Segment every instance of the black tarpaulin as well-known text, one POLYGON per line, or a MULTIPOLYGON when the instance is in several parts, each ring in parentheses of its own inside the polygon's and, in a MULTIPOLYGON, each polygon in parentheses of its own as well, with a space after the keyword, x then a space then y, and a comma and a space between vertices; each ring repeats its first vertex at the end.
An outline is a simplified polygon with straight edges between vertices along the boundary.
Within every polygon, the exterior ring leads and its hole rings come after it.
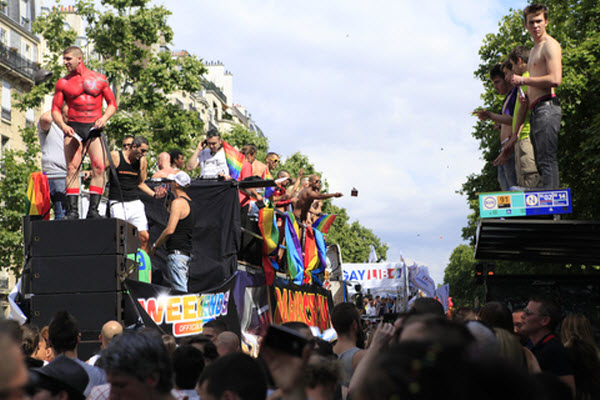
MULTIPOLYGON (((240 210, 238 192, 234 182, 228 181, 208 181, 194 180, 187 192, 197 209, 197 218, 193 238, 193 251, 188 288, 188 292, 200 292, 217 286, 230 277, 237 268, 237 254, 240 244, 241 231, 240 226, 240 210)), ((146 213, 149 225, 150 243, 154 242, 166 226, 168 215, 164 199, 155 199, 145 195, 141 196, 146 208, 146 213)), ((152 257, 153 283, 169 286, 166 268, 166 249, 163 245, 157 253, 157 257, 152 257)), ((149 186, 155 186, 149 181, 149 186)))

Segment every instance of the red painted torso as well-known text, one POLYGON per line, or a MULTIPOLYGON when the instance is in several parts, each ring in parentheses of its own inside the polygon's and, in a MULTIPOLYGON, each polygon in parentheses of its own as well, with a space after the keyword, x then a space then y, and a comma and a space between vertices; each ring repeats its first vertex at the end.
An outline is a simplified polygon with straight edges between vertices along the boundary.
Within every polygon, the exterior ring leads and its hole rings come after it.
POLYGON ((53 108, 60 110, 63 98, 68 106, 68 115, 69 121, 84 123, 93 123, 102 116, 102 102, 104 97, 108 104, 115 104, 114 96, 105 76, 96 72, 84 68, 81 73, 75 72, 68 75, 62 78, 57 82, 53 108))

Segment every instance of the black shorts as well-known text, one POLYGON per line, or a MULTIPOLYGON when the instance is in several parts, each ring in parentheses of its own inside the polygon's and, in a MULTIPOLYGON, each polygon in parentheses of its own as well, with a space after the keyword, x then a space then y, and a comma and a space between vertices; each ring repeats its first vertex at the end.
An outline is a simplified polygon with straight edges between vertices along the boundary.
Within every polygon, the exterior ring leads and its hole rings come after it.
POLYGON ((90 139, 101 136, 102 129, 96 129, 92 130, 94 123, 81 123, 70 121, 66 124, 73 128, 76 134, 81 138, 81 142, 83 143, 90 139))

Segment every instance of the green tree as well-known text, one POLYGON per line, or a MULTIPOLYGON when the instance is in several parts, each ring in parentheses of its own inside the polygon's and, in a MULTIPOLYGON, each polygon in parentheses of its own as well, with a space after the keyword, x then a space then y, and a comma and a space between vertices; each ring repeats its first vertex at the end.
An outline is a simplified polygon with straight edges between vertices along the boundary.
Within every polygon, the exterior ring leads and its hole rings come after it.
POLYGON ((252 144, 256 145, 258 150, 257 155, 257 159, 264 161, 265 159, 268 148, 268 139, 258 133, 249 131, 248 129, 241 125, 236 125, 231 131, 221 134, 222 138, 228 143, 236 148, 240 149, 247 144, 252 144))
POLYGON ((475 267, 474 251, 473 247, 463 244, 455 248, 451 254, 448 266, 446 267, 444 275, 444 283, 449 284, 450 294, 453 300, 454 306, 473 306, 475 297, 483 298, 483 286, 475 284, 474 265, 475 267))
POLYGON ((28 180, 31 173, 39 170, 38 157, 40 149, 37 143, 36 131, 32 128, 22 128, 21 133, 26 150, 7 150, 3 156, 1 172, 3 176, 0 180, 0 196, 2 203, 0 210, 0 250, 0 265, 10 270, 18 277, 22 268, 24 259, 23 251, 22 218, 26 213, 27 200, 26 196, 28 180))
MULTIPOLYGON (((88 68, 104 73, 114 89, 119 109, 106 127, 107 137, 120 141, 125 134, 144 135, 152 141, 154 150, 158 152, 175 148, 187 149, 203 134, 202 125, 197 112, 183 109, 169 100, 169 95, 181 92, 196 93, 202 89, 202 75, 207 71, 196 56, 173 57, 167 50, 156 51, 161 43, 168 44, 172 42, 174 32, 167 24, 167 17, 172 13, 162 6, 150 6, 150 0, 106 0, 102 2, 104 11, 98 10, 92 0, 78 0, 75 5, 76 12, 87 22, 86 34, 99 58, 85 60, 88 68)), ((52 53, 43 66, 56 72, 51 82, 24 95, 21 100, 23 109, 37 105, 45 94, 51 93, 56 80, 65 73, 60 64, 63 49, 74 43, 75 33, 64 29, 64 14, 54 11, 35 19, 33 31, 42 35, 52 53)))

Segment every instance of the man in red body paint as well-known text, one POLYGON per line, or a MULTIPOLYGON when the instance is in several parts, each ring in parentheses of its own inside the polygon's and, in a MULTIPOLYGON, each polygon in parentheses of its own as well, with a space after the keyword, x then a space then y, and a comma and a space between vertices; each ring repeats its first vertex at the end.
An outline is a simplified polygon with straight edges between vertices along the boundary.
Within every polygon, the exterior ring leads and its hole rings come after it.
POLYGON ((57 81, 52 107, 52 116, 55 123, 63 130, 65 137, 65 154, 67 166, 66 191, 69 209, 65 219, 78 219, 79 180, 77 176, 82 160, 82 150, 85 145, 90 156, 92 171, 92 176, 90 186, 90 203, 87 218, 101 218, 97 210, 105 183, 104 177, 105 163, 105 155, 99 133, 105 126, 109 118, 115 113, 117 108, 115 97, 105 76, 87 69, 83 62, 83 54, 80 48, 75 46, 71 46, 63 51, 64 64, 68 72, 66 76, 57 81), (60 112, 64 101, 68 106, 68 123, 63 120, 60 112), (102 106, 103 98, 107 104, 106 111, 102 114, 102 106))

